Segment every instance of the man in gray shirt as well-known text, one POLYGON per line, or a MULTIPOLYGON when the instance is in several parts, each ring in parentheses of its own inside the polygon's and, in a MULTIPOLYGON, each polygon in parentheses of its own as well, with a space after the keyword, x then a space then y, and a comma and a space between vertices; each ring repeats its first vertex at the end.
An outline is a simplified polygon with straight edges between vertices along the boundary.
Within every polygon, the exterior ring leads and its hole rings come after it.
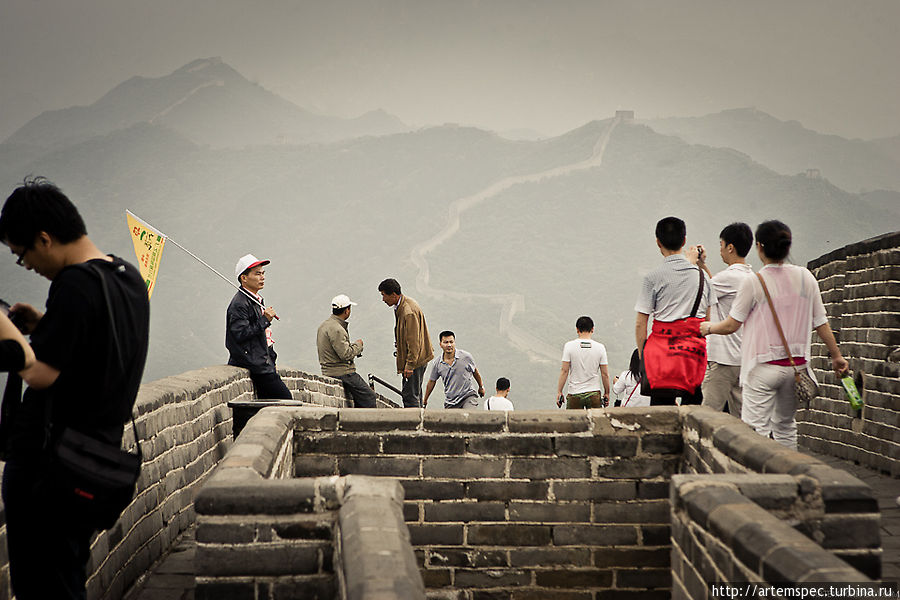
POLYGON ((363 340, 359 339, 352 343, 350 341, 347 321, 351 312, 351 306, 357 304, 342 294, 332 298, 332 315, 321 324, 317 332, 317 348, 322 374, 340 379, 347 395, 355 407, 368 408, 376 408, 376 395, 356 371, 354 359, 363 352, 363 340))
POLYGON ((445 400, 444 408, 475 409, 478 405, 477 398, 486 395, 481 375, 478 370, 471 354, 455 347, 455 334, 451 331, 442 331, 440 335, 440 344, 443 351, 442 355, 434 362, 424 396, 423 406, 427 406, 427 402, 438 378, 444 381, 445 400))

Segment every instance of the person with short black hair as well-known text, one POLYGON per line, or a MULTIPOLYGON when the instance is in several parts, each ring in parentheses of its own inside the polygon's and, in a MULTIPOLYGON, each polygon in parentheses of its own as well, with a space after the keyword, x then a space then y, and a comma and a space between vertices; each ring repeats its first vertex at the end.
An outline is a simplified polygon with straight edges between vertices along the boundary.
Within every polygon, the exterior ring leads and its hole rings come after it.
POLYGON ((477 397, 483 397, 485 393, 482 378, 475 364, 474 357, 470 353, 455 347, 455 335, 452 331, 446 330, 440 333, 439 337, 442 354, 434 362, 426 387, 423 405, 427 407, 427 402, 439 377, 443 381, 445 394, 444 409, 475 409, 478 405, 477 397))
POLYGON ((226 324, 225 345, 229 353, 228 364, 248 369, 258 399, 292 399, 291 393, 277 372, 276 365, 277 355, 275 351, 271 326, 277 315, 273 306, 266 307, 263 299, 259 294, 265 284, 265 267, 271 261, 257 259, 253 254, 246 254, 236 262, 235 275, 241 287, 231 300, 226 313, 226 324))
POLYGON ((510 388, 510 380, 504 376, 497 379, 495 388, 497 392, 485 402, 484 410, 505 411, 511 411, 515 409, 512 403, 508 398, 510 388))
MULTIPOLYGON (((689 259, 703 269, 711 278, 711 284, 718 302, 710 308, 710 320, 716 322, 724 320, 728 315, 738 290, 745 279, 753 276, 753 270, 745 260, 753 242, 753 232, 747 223, 737 222, 727 225, 720 233, 720 257, 728 267, 713 276, 706 263, 706 250, 701 246, 691 247, 688 252, 689 259)), ((742 401, 740 378, 741 350, 741 330, 727 336, 715 336, 707 339, 707 354, 708 364, 701 388, 703 396, 702 404, 720 412, 726 407, 733 416, 740 418, 742 401)))
POLYGON ((708 307, 716 302, 708 277, 703 271, 689 261, 682 252, 686 239, 686 224, 678 217, 666 217, 657 223, 655 232, 657 245, 665 261, 645 276, 636 304, 635 340, 644 362, 647 379, 651 389, 651 405, 674 405, 676 397, 680 396, 683 404, 700 404, 702 399, 701 383, 706 369, 706 344, 699 332, 699 322, 705 319, 708 307), (652 331, 648 337, 648 324, 652 315, 653 319, 652 331))
POLYGON ((558 407, 562 404, 564 386, 568 383, 567 394, 565 398, 567 409, 600 408, 608 406, 611 387, 608 372, 608 362, 606 350, 603 344, 592 339, 594 328, 594 321, 588 316, 581 316, 576 321, 577 338, 568 342, 564 346, 556 396, 558 407), (601 379, 603 387, 601 391, 601 379))
POLYGON ((36 361, 20 372, 21 379, 11 374, 4 394, 2 428, 7 461, 4 469, 2 493, 5 507, 7 545, 13 594, 20 599, 85 599, 86 568, 94 528, 77 506, 77 499, 64 496, 52 469, 54 445, 65 430, 74 430, 109 445, 121 446, 125 424, 131 417, 146 361, 149 338, 149 299, 146 285, 137 268, 120 258, 102 253, 87 235, 86 228, 76 207, 57 186, 42 178, 25 182, 11 194, 0 211, 0 240, 10 248, 18 264, 50 280, 45 313, 20 302, 9 308, 30 337, 36 361), (19 402, 22 379, 28 386, 19 402))
POLYGON ((331 300, 332 315, 321 324, 317 331, 317 349, 321 370, 323 375, 341 379, 346 394, 356 408, 376 408, 376 394, 356 371, 354 359, 362 354, 364 346, 363 339, 358 339, 351 344, 349 335, 348 322, 351 312, 351 307, 358 305, 345 294, 340 294, 331 300))
POLYGON ((400 283, 395 279, 389 278, 382 281, 378 286, 383 302, 394 310, 395 318, 395 351, 397 372, 403 376, 402 397, 404 407, 422 407, 422 383, 426 366, 434 356, 425 318, 421 308, 415 300, 402 294, 400 283))
POLYGON ((763 436, 772 438, 784 446, 796 450, 797 442, 795 365, 804 370, 815 381, 814 371, 810 368, 811 352, 811 331, 815 330, 830 353, 833 371, 839 376, 850 367, 843 357, 829 324, 817 280, 808 269, 785 262, 792 243, 791 229, 777 219, 761 223, 756 230, 756 243, 759 256, 764 265, 754 277, 745 278, 738 291, 728 317, 722 321, 701 323, 701 334, 729 335, 744 325, 741 349, 742 419, 763 436), (773 304, 790 351, 785 348, 772 311, 773 304), (771 305, 766 296, 761 278, 771 297, 771 305))

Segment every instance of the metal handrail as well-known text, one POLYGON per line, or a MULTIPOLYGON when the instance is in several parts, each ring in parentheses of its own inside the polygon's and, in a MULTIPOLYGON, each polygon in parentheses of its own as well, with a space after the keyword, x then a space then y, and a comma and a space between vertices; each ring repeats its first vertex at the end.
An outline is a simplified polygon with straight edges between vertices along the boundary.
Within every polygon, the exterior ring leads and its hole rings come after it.
POLYGON ((395 393, 402 398, 402 391, 391 384, 390 383, 371 373, 369 373, 368 378, 368 382, 371 389, 375 390, 375 385, 376 383, 380 384, 395 393))

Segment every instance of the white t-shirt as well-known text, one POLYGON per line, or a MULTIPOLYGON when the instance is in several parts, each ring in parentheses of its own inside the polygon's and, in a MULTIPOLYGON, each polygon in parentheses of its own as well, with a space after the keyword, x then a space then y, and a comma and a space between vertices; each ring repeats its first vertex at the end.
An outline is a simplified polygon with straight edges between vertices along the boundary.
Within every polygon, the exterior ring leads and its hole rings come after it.
MULTIPOLYGON (((710 321, 715 322, 722 321, 728 317, 733 303, 741 284, 746 277, 753 277, 753 270, 748 264, 736 263, 729 266, 712 277, 711 283, 718 302, 710 307, 710 321)), ((713 335, 707 337, 707 351, 708 361, 726 365, 736 366, 741 364, 741 344, 742 328, 730 335, 713 335)))
POLYGON ((514 407, 511 401, 504 397, 500 396, 491 396, 484 404, 484 410, 493 410, 498 411, 502 410, 507 411, 514 410, 514 407))
MULTIPOLYGON (((790 264, 769 264, 758 271, 764 277, 793 356, 807 359, 807 373, 815 380, 809 361, 811 356, 811 331, 828 321, 816 278, 805 268, 790 264)), ((744 279, 731 310, 731 317, 743 323, 742 356, 740 380, 743 385, 752 369, 758 364, 787 358, 787 353, 783 345, 762 287, 757 276, 744 279)))
POLYGON ((592 391, 600 391, 601 387, 599 370, 600 366, 608 364, 606 350, 604 345, 592 339, 585 339, 577 338, 566 343, 563 350, 562 361, 571 363, 568 378, 568 394, 575 394, 592 391))
POLYGON ((651 397, 642 395, 641 396, 640 389, 634 389, 639 386, 639 382, 635 379, 630 370, 625 370, 619 375, 618 379, 613 385, 613 391, 617 396, 621 402, 621 406, 633 407, 650 406, 651 397))

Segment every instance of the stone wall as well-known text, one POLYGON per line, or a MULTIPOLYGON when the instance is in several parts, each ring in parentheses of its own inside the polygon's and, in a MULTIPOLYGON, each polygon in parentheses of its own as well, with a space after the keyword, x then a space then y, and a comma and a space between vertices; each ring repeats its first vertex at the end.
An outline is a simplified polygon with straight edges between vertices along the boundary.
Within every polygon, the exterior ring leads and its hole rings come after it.
MULTIPOLYGON (((702 479, 710 485, 728 485, 732 475, 743 475, 740 491, 749 499, 791 528, 871 578, 878 579, 881 575, 882 551, 880 537, 880 513, 876 499, 870 487, 844 471, 830 467, 810 456, 785 448, 773 440, 762 437, 745 424, 725 413, 714 411, 706 407, 682 408, 685 445, 682 473, 709 474, 702 479)), ((695 569, 695 573, 687 574, 681 583, 685 586, 691 578, 706 578, 707 574, 695 569)), ((745 565, 746 570, 756 573, 757 581, 766 576, 754 563, 745 565)), ((683 553, 687 550, 678 546, 678 538, 672 533, 677 547, 673 549, 673 568, 677 564, 674 559, 677 550, 683 553)), ((698 527, 704 529, 709 525, 698 517, 698 527)), ((736 530, 744 521, 738 520, 733 525, 736 530)), ((729 539, 719 541, 727 545, 731 543, 729 539)), ((719 581, 734 581, 739 579, 719 579, 719 581)), ((784 545, 794 545, 789 541, 784 541, 784 545)))
POLYGON ((196 500, 198 520, 196 567, 196 597, 200 600, 255 598, 327 600, 376 598, 402 600, 424 598, 424 589, 402 514, 403 491, 396 480, 360 476, 291 478, 293 430, 297 422, 323 422, 316 416, 284 408, 269 410, 253 418, 196 500))
MULTIPOLYGON (((193 499, 204 479, 227 451, 231 443, 232 419, 227 403, 233 400, 250 400, 253 396, 252 385, 246 370, 227 366, 218 366, 193 371, 142 385, 135 406, 137 430, 143 452, 144 462, 135 499, 112 528, 96 535, 92 542, 91 559, 89 563, 88 597, 92 599, 118 599, 168 548, 172 541, 194 522, 193 499)), ((297 399, 337 406, 345 405, 344 393, 339 381, 282 368, 281 375, 297 399)), ((10 599, 8 558, 6 552, 5 512, 0 509, 0 600, 10 599)), ((129 425, 125 430, 124 447, 134 450, 134 436, 129 425)))
POLYGON ((587 595, 600 590, 628 590, 649 597, 668 597, 669 526, 668 479, 677 471, 683 449, 678 410, 661 408, 652 412, 620 408, 615 414, 598 411, 489 412, 485 411, 339 411, 326 424, 298 425, 294 436, 295 476, 362 474, 397 478, 405 490, 404 513, 426 585, 435 598, 539 598, 569 594, 587 595))
POLYGON ((844 355, 857 375, 857 385, 863 384, 866 404, 862 411, 854 411, 844 397, 842 389, 832 372, 827 350, 814 333, 812 366, 820 383, 820 397, 814 400, 809 410, 798 412, 799 444, 817 451, 853 461, 900 477, 900 343, 900 231, 843 247, 812 261, 807 265, 818 279, 830 322, 844 355))

